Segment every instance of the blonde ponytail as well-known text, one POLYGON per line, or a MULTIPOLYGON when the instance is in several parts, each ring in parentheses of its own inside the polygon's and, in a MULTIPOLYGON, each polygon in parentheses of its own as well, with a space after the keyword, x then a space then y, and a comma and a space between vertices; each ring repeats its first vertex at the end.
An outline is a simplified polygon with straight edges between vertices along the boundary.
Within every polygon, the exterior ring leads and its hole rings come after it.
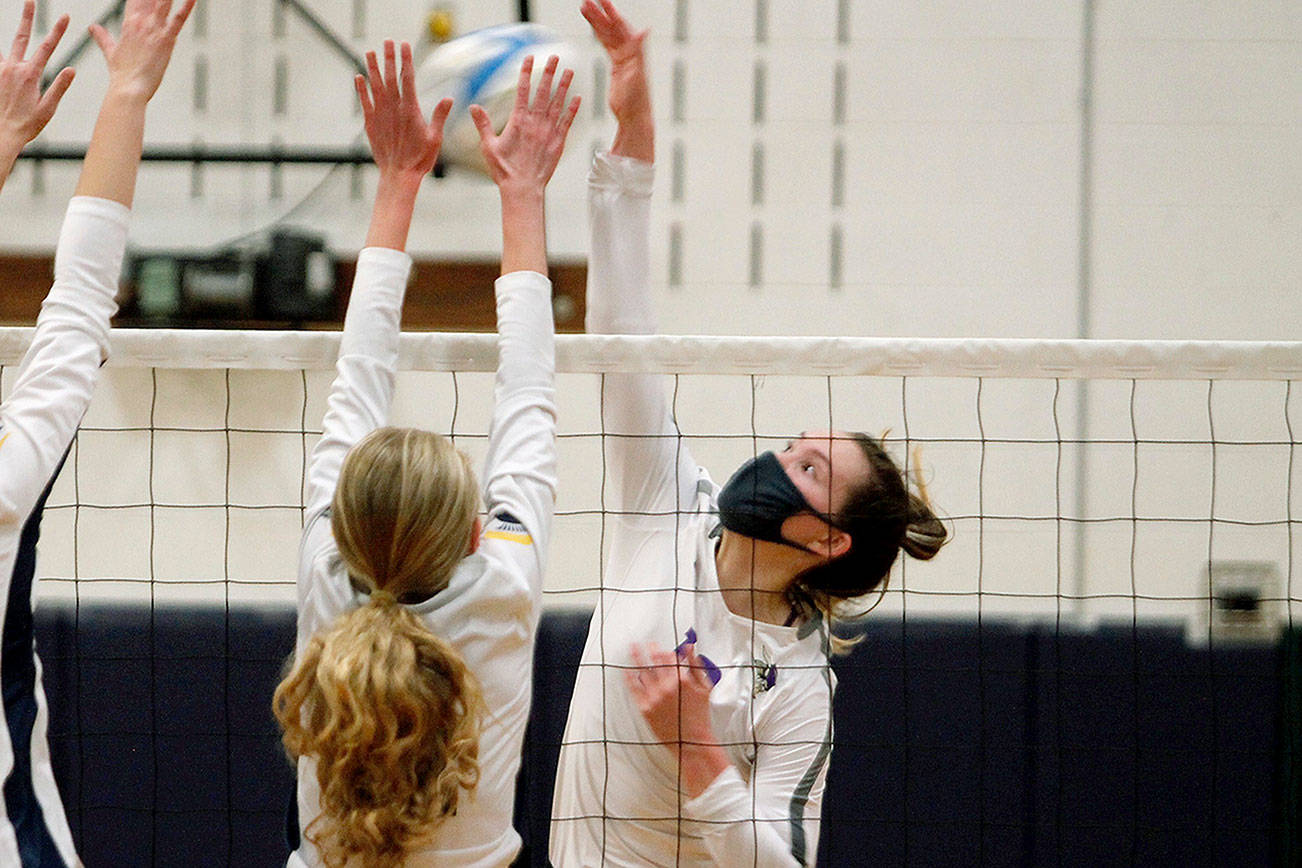
POLYGON ((289 756, 314 760, 321 813, 306 826, 304 835, 332 868, 357 860, 364 868, 398 868, 411 850, 427 842, 464 797, 471 796, 479 781, 478 738, 486 708, 480 685, 455 647, 431 632, 398 601, 432 596, 447 585, 457 565, 470 551, 478 504, 477 484, 467 459, 444 437, 417 429, 378 428, 346 455, 332 502, 331 529, 353 585, 370 593, 369 603, 345 614, 310 640, 274 694, 273 706, 289 756))
POLYGON ((328 866, 342 866, 355 857, 367 868, 397 868, 410 850, 426 842, 478 783, 478 736, 485 707, 478 682, 453 647, 429 631, 390 595, 379 591, 370 603, 340 617, 328 630, 314 637, 274 694, 274 712, 284 731, 283 742, 291 758, 308 757, 315 761, 321 813, 307 825, 305 833, 328 866))

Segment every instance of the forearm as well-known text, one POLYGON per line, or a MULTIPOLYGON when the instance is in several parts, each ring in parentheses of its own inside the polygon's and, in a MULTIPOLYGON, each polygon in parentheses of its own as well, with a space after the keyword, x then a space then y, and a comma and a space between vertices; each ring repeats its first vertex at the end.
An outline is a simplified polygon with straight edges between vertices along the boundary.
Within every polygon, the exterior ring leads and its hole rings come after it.
POLYGON ((619 124, 610 150, 612 154, 629 157, 651 163, 655 160, 654 140, 655 136, 653 119, 648 109, 647 115, 623 120, 619 124))
POLYGON ((731 764, 725 751, 714 739, 710 738, 691 743, 684 743, 679 750, 681 778, 683 791, 691 800, 701 795, 731 764))
POLYGON ((86 155, 75 194, 112 200, 131 207, 143 144, 146 109, 149 97, 134 89, 111 87, 103 101, 86 155))
POLYGON ((365 246, 405 251, 414 213, 415 203, 424 175, 410 172, 382 172, 380 176, 371 220, 365 246))
POLYGON ((503 245, 501 269, 503 275, 518 271, 532 271, 544 275, 548 273, 546 251, 544 193, 543 188, 530 186, 516 187, 504 186, 500 189, 503 245))
POLYGON ((758 865, 767 868, 794 868, 812 863, 814 855, 803 846, 794 848, 788 837, 792 828, 790 818, 779 814, 764 816, 757 808, 753 793, 734 768, 728 768, 721 773, 702 792, 685 803, 684 811, 691 819, 699 821, 704 832, 703 840, 715 864, 721 868, 753 868, 758 865))

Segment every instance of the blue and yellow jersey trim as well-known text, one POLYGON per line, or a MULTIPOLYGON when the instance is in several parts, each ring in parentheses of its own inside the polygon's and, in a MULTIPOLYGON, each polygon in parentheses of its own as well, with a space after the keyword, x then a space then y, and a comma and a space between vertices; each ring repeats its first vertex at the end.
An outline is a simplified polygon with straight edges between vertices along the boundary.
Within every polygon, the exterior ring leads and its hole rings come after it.
POLYGON ((487 539, 503 540, 524 545, 533 545, 532 538, 523 525, 509 513, 500 513, 492 517, 483 535, 487 539))

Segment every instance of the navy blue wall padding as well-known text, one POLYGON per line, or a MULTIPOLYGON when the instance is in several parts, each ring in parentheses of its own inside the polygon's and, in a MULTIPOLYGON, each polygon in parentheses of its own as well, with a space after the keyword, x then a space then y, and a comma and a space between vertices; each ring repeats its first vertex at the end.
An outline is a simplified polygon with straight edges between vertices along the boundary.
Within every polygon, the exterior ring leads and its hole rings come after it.
MULTIPOLYGON (((872 619, 853 655, 837 660, 836 739, 824 802, 819 866, 944 865, 1278 865, 1278 824, 1272 794, 1282 678, 1277 648, 1190 647, 1179 628, 1148 625, 1076 630, 1036 622, 872 619)), ((270 698, 294 639, 291 609, 201 609, 54 605, 38 609, 37 632, 50 702, 53 758, 81 855, 89 866, 275 866, 287 856, 284 828, 294 782, 270 710, 270 698)), ((590 613, 552 610, 543 617, 536 654, 534 703, 517 792, 516 818, 525 844, 518 865, 545 866, 553 772, 590 613)))

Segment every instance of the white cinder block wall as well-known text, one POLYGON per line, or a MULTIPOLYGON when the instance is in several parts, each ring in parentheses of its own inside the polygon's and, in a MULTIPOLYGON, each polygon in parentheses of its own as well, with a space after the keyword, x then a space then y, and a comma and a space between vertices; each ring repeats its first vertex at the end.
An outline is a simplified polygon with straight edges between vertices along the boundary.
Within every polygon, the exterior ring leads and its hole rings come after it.
MULTIPOLYGON (((650 52, 659 127, 651 276, 666 333, 1076 337, 1085 321, 1092 337, 1290 340, 1302 335, 1302 7, 1286 1, 1093 3, 1089 198, 1082 204, 1085 1, 976 4, 947 0, 624 0, 629 18, 652 29, 650 52), (1088 266, 1088 310, 1080 310, 1082 264, 1088 266)), ((910 609, 1057 611, 1062 593, 1109 595, 1081 607, 1086 613, 1189 615, 1199 609, 1197 576, 1210 557, 1270 559, 1286 574, 1302 553, 1282 522, 1302 511, 1302 473, 1286 444, 1302 427, 1299 390, 1273 385, 1107 382, 1090 387, 1088 434, 1113 441, 1086 449, 1085 530, 1053 518, 1077 513, 1078 450, 1069 445, 944 443, 927 446, 922 460, 936 500, 954 519, 957 541, 935 564, 910 567, 896 585, 921 592, 910 609), (1277 446, 1179 444, 1178 439, 1206 440, 1215 437, 1277 446), (1072 574, 1083 543, 1087 575, 1072 574)), ((148 141, 345 146, 360 133, 349 68, 275 0, 223 0, 202 5, 149 116, 148 141)), ((678 406, 684 430, 699 434, 749 433, 752 393, 759 433, 781 435, 822 424, 905 433, 915 438, 1073 438, 1078 430, 1076 386, 1047 383, 847 381, 812 379, 683 378, 678 406)), ((353 253, 364 235, 374 172, 284 167, 278 185, 267 168, 150 166, 142 171, 132 241, 143 246, 209 247, 259 228, 292 210, 297 223, 323 230, 341 256, 353 253)), ((496 195, 486 180, 457 174, 427 185, 411 243, 416 255, 495 257, 499 248, 496 195)), ((595 440, 562 441, 563 487, 550 586, 587 589, 595 585, 600 481, 595 440)), ((260 582, 292 569, 294 514, 234 512, 237 542, 214 547, 214 569, 159 553, 152 569, 159 580, 212 573, 260 582), (242 539, 256 539, 266 561, 248 555, 242 539)), ((74 165, 21 163, 0 199, 8 249, 49 250, 77 171, 74 165)), ((549 244, 558 261, 585 256, 584 178, 589 150, 609 140, 613 124, 600 97, 590 99, 549 194, 549 244)), ((82 509, 76 563, 56 542, 74 526, 72 509, 51 513, 46 575, 137 573, 149 542, 146 512, 127 555, 111 541, 123 525, 82 509)), ((309 4, 358 53, 388 37, 420 39, 424 0, 315 0, 309 4)), ((233 467, 233 502, 296 503, 298 469, 282 449, 235 442, 231 462, 278 455, 272 477, 233 467), (243 478, 267 485, 285 489, 241 492, 243 478)), ((104 84, 102 62, 92 47, 46 141, 84 143, 104 84)), ((140 492, 97 482, 96 456, 148 452, 143 434, 85 433, 82 494, 137 504, 140 492)), ((90 418, 109 424, 149 424, 137 373, 113 373, 90 418)), ((158 447, 157 475, 192 461, 225 462, 224 435, 173 433, 158 447)), ((406 377, 421 394, 399 408, 400 421, 447 430, 448 377, 406 377)), ((592 378, 562 378, 563 429, 575 434, 599 429, 592 378)), ((166 374, 159 383, 182 406, 224 402, 220 378, 166 374)), ((591 47, 575 0, 532 0, 534 18, 591 47)), ((458 381, 460 431, 484 431, 488 383, 471 375, 458 381)), ((722 479, 753 449, 749 439, 696 441, 697 455, 722 479)), ((463 30, 513 18, 512 0, 450 0, 463 30)), ((225 515, 176 512, 185 529, 155 535, 154 545, 224 531, 225 515)), ((46 22, 66 8, 77 31, 102 12, 100 0, 42 1, 46 22)), ((302 384, 293 377, 276 386, 287 394, 257 427, 279 429, 302 384)), ((315 425, 327 376, 312 375, 306 418, 315 425)), ((0 9, 0 33, 12 31, 19 4, 0 9)), ((75 486, 65 477, 58 497, 71 504, 75 486)), ((242 412, 258 417, 257 389, 242 412)), ((605 73, 597 55, 583 77, 605 73)))

